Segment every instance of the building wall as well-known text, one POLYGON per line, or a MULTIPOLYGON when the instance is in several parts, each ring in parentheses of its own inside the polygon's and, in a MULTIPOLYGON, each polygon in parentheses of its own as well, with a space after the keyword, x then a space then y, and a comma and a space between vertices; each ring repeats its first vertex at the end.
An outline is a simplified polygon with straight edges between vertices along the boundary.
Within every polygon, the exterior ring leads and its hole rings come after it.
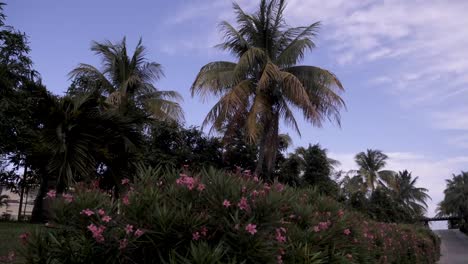
MULTIPOLYGON (((11 191, 0 188, 0 195, 8 195, 9 197, 7 200, 9 205, 0 207, 0 218, 5 217, 5 214, 10 215, 10 219, 17 220, 18 215, 19 203, 20 198, 18 194, 11 192, 11 191)), ((23 202, 22 215, 29 216, 31 215, 34 203, 35 198, 38 190, 32 190, 27 194, 24 195, 23 202)))

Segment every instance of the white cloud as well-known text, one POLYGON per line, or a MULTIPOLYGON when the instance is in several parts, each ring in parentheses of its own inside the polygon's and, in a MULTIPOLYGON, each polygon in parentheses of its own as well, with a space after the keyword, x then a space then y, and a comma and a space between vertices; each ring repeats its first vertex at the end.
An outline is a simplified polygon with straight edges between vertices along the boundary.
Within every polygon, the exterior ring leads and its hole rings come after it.
POLYGON ((460 0, 445 1, 441 0, 408 0, 362 1, 330 0, 325 2, 316 0, 310 1, 291 0, 287 12, 289 20, 301 24, 315 20, 322 20, 325 26, 321 36, 326 38, 336 53, 337 62, 342 65, 365 63, 373 61, 394 59, 388 65, 388 70, 382 73, 389 76, 395 81, 398 94, 405 103, 416 104, 437 104, 444 100, 448 100, 468 91, 459 87, 468 84, 468 61, 465 56, 468 52, 468 17, 464 14, 468 7, 468 1, 460 0), (444 79, 443 84, 433 83, 438 79, 444 79), (430 96, 421 96, 421 94, 430 94, 430 96))
POLYGON ((435 128, 446 130, 468 130, 468 107, 462 107, 460 108, 450 109, 443 111, 434 112, 432 115, 432 118, 434 122, 433 124, 435 128))
MULTIPOLYGON (((417 185, 428 189, 432 200, 428 202, 429 207, 427 215, 434 216, 437 205, 444 197, 443 192, 446 186, 445 180, 451 178, 453 173, 458 173, 462 170, 468 169, 465 167, 468 162, 468 156, 459 156, 443 159, 438 159, 433 157, 429 157, 418 153, 406 152, 392 152, 386 153, 389 157, 389 159, 386 168, 398 171, 406 169, 411 172, 413 176, 417 176, 419 177, 417 185)), ((335 153, 331 152, 330 157, 340 161, 341 165, 340 169, 347 171, 348 170, 355 170, 357 166, 354 161, 355 154, 345 153, 335 153)))

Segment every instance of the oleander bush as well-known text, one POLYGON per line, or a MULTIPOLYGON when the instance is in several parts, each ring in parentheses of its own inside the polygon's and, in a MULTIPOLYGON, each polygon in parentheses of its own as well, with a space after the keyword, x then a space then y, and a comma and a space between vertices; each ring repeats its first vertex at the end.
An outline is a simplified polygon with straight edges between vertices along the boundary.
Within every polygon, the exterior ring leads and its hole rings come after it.
POLYGON ((344 210, 342 205, 310 188, 295 188, 284 186, 277 182, 270 184, 262 182, 248 172, 232 174, 209 169, 192 176, 186 169, 182 172, 164 173, 156 169, 140 168, 133 179, 123 179, 119 199, 94 187, 82 185, 74 187, 72 193, 60 195, 50 192, 47 199, 53 199, 53 214, 49 229, 23 237, 25 246, 22 253, 28 263, 235 263, 435 263, 439 256, 439 242, 436 236, 426 228, 407 225, 386 224, 370 221, 360 214, 344 210))

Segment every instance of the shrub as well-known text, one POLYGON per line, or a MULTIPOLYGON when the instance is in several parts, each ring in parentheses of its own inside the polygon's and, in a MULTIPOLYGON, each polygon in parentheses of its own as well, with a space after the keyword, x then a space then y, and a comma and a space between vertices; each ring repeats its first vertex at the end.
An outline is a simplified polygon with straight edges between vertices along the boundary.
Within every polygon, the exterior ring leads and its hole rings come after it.
POLYGON ((131 184, 124 180, 122 188, 126 190, 118 200, 96 189, 77 187, 73 196, 53 198, 53 229, 33 234, 26 243, 23 254, 28 263, 255 263, 435 263, 438 258, 438 239, 428 230, 408 225, 387 224, 368 221, 360 214, 343 210, 341 205, 329 197, 319 195, 314 189, 286 187, 279 183, 268 184, 260 181, 248 173, 229 174, 209 169, 191 177, 186 171, 182 173, 163 173, 154 169, 140 169, 131 184))

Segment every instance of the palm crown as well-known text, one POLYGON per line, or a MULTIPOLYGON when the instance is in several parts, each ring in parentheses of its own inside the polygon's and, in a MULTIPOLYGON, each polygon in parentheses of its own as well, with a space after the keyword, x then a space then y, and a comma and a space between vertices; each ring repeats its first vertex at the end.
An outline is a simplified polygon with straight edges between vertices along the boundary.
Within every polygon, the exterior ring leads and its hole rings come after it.
POLYGON ((145 48, 142 44, 142 40, 139 41, 132 56, 128 56, 125 37, 120 43, 114 44, 108 41, 103 43, 95 42, 92 45, 91 50, 101 57, 102 61, 102 71, 89 64, 81 64, 70 73, 70 78, 84 78, 93 82, 102 92, 107 97, 107 101, 125 113, 129 110, 127 109, 132 105, 143 109, 154 118, 161 120, 174 120, 178 121, 183 119, 183 111, 178 103, 182 98, 176 91, 162 91, 157 89, 152 82, 159 80, 163 75, 161 65, 155 62, 150 62, 145 59, 145 48))
POLYGON ((237 18, 238 29, 225 21, 221 22, 220 27, 224 35, 224 42, 217 47, 229 51, 238 58, 237 63, 224 61, 211 62, 202 67, 191 88, 192 96, 196 94, 203 96, 210 94, 221 97, 209 112, 202 125, 213 124, 213 130, 224 130, 226 134, 233 133, 240 124, 245 127, 246 135, 250 141, 259 143, 260 151, 256 173, 262 169, 263 160, 265 160, 268 174, 273 168, 278 143, 279 119, 283 120, 301 135, 293 112, 294 108, 301 111, 306 120, 319 127, 326 118, 339 122, 340 118, 339 111, 345 105, 339 94, 344 89, 336 76, 327 70, 312 66, 297 66, 307 52, 316 46, 312 40, 318 29, 320 23, 314 23, 308 26, 288 28, 284 20, 283 14, 285 7, 285 0, 262 0, 258 11, 253 14, 247 14, 235 3, 234 8, 237 18))

